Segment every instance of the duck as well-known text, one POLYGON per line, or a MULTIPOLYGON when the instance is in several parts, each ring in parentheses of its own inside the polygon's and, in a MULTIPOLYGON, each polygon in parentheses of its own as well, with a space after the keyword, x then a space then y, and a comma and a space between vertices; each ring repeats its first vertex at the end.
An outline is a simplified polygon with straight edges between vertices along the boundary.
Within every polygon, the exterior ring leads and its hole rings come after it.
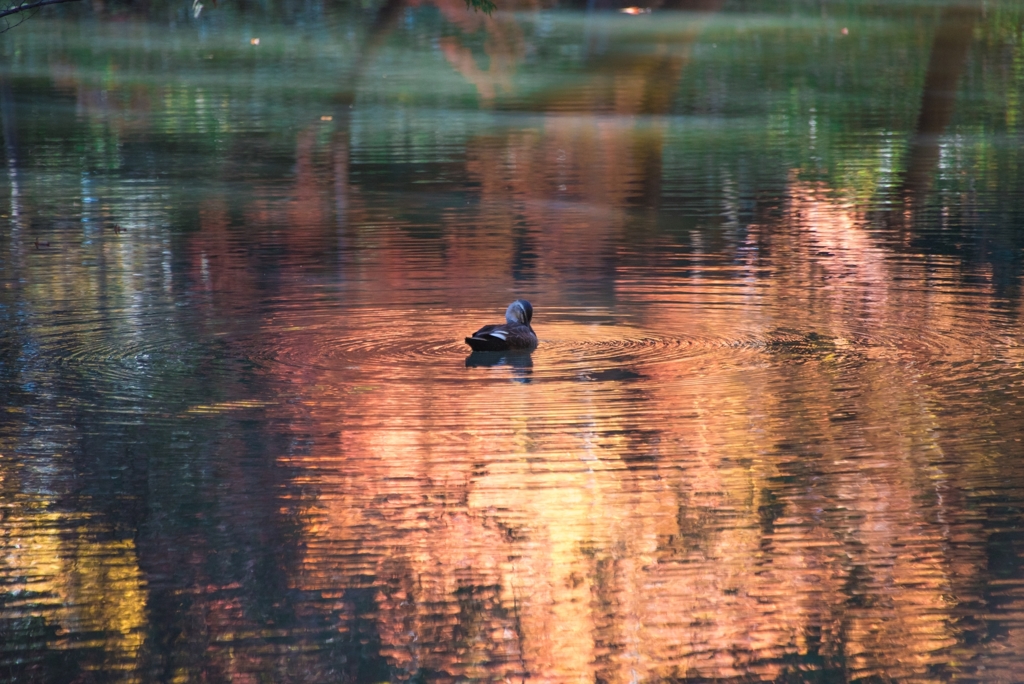
POLYGON ((522 299, 517 299, 510 304, 505 312, 506 323, 498 325, 486 325, 475 332, 469 337, 465 337, 465 342, 475 351, 531 350, 537 347, 538 339, 530 324, 533 316, 533 307, 529 301, 522 299))

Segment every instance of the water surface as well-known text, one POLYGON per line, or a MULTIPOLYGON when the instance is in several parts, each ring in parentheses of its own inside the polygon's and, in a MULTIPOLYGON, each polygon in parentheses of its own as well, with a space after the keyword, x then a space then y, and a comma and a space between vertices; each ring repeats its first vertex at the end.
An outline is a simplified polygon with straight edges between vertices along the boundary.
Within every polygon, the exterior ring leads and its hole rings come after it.
POLYGON ((1024 13, 1015 4, 706 2, 654 7, 651 14, 509 5, 488 16, 442 1, 360 7, 165 7, 42 15, 3 35, 0 93, 6 171, 0 189, 0 674, 10 681, 692 682, 1014 681, 1024 665, 1024 348, 1022 344, 1024 13), (500 316, 515 297, 532 300, 540 346, 533 354, 471 355, 462 337, 500 316))

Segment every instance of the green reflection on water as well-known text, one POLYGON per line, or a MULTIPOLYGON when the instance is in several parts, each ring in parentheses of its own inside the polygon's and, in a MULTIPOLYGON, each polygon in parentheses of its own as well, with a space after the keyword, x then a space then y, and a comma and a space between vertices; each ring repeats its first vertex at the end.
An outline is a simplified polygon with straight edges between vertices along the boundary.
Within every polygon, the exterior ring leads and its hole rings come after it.
POLYGON ((36 18, 4 36, 1 98, 7 166, 0 237, 0 503, 3 507, 0 615, 1 666, 23 680, 116 679, 446 680, 536 676, 554 680, 1008 679, 1018 670, 1021 482, 1020 221, 1021 8, 993 5, 704 3, 700 11, 641 14, 535 9, 479 14, 453 3, 312 9, 207 7, 192 20, 161 6, 151 16, 36 18), (474 361, 458 341, 520 295, 535 302, 541 347, 527 360, 474 361))

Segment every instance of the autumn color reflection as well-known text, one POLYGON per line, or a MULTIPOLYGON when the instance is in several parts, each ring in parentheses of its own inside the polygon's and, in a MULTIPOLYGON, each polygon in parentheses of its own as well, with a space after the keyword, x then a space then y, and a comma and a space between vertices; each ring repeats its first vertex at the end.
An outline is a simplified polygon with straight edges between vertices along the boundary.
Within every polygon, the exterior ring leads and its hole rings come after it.
MULTIPOLYGON (((574 40, 549 39, 529 3, 475 15, 459 0, 390 2, 365 15, 356 58, 338 58, 315 97, 304 91, 266 111, 216 82, 126 86, 59 56, 51 61, 52 82, 29 95, 65 98, 98 141, 88 167, 77 139, 44 163, 75 170, 70 181, 12 169, 25 154, 7 132, 11 237, 1 239, 0 336, 0 513, 0 636, 14 635, 1 663, 33 676, 165 681, 805 681, 1013 680, 1024 648, 1020 613, 1021 369, 1019 273, 985 252, 991 231, 1019 256, 1008 199, 1020 199, 1011 151, 949 140, 975 29, 992 33, 996 65, 1016 64, 1002 35, 975 12, 945 6, 924 32, 915 14, 905 21, 919 67, 891 67, 925 90, 920 100, 860 118, 864 97, 826 94, 756 89, 790 82, 773 71, 790 23, 721 19, 721 1, 663 3, 650 15, 589 12, 557 26, 574 40), (540 348, 524 356, 477 357, 460 340, 521 295, 534 301, 540 348), (412 37, 433 81, 387 88, 374 70, 412 37), (539 77, 528 72, 550 42, 571 56, 539 77), (758 54, 714 58, 722 35, 758 54), (76 654, 66 671, 37 665, 62 649, 76 654), (658 8, 690 10, 662 20, 658 8), (692 88, 713 103, 687 101, 692 88)), ((863 55, 836 23, 816 16, 808 22, 841 68, 863 55)), ((885 33, 864 39, 872 51, 890 45, 885 33)), ((986 80, 990 104, 1007 89, 986 80)), ((974 131, 983 142, 1010 136, 974 131)))
MULTIPOLYGON (((781 215, 749 225, 738 264, 705 267, 700 278, 677 276, 676 252, 649 255, 643 275, 615 258, 632 209, 661 194, 659 124, 622 118, 577 118, 567 112, 608 108, 620 115, 657 112, 648 95, 666 89, 649 79, 680 79, 685 59, 632 68, 622 87, 589 88, 539 101, 550 112, 536 128, 476 137, 467 142, 465 172, 481 194, 477 214, 445 217, 443 252, 411 241, 397 224, 373 235, 374 248, 345 263, 344 298, 364 308, 339 320, 286 309, 265 324, 275 346, 301 362, 270 370, 301 391, 295 420, 322 435, 305 452, 285 459, 317 497, 304 513, 304 559, 291 581, 301 590, 335 597, 338 615, 352 615, 349 592, 369 589, 380 654, 401 674, 431 673, 441 679, 541 676, 549 681, 777 678, 808 668, 866 678, 914 679, 948 668, 960 635, 957 602, 971 600, 984 560, 970 553, 951 553, 944 540, 977 530, 957 484, 963 474, 948 466, 942 426, 934 406, 970 400, 924 367, 974 358, 980 340, 970 331, 994 329, 990 289, 920 288, 940 262, 900 257, 873 236, 866 214, 823 184, 802 181, 793 169, 781 201, 781 215), (514 291, 516 267, 547 297, 536 318, 543 344, 533 357, 533 383, 517 383, 510 368, 463 368, 449 331, 470 330, 486 310, 393 312, 395 303, 427 288, 455 307, 463 291, 485 282, 498 293, 514 291), (593 304, 630 310, 620 334, 689 339, 694 354, 654 365, 639 355, 626 376, 603 376, 612 366, 560 372, 561 339, 599 340, 593 329, 558 313, 574 301, 567 273, 577 274, 593 304), (439 354, 429 364, 388 351, 405 338, 439 354), (283 317, 297 324, 295 337, 278 328, 283 317)), ((333 193, 341 193, 350 226, 381 220, 349 184, 344 144, 316 152, 300 134, 293 208, 282 247, 298 261, 326 222, 333 193), (321 174, 305 173, 319 153, 321 174)), ((210 208, 192 250, 228 253, 211 241, 232 231, 210 208)), ((284 206, 255 204, 245 223, 270 227, 284 206)), ((300 301, 302 279, 284 278, 280 297, 300 301)), ((234 285, 206 285, 228 307, 234 285)), ((486 102, 498 92, 468 74, 486 102)), ((244 256, 237 259, 224 271, 253 272, 244 256)), ((995 359, 1000 345, 991 339, 982 346, 995 359)), ((444 54, 464 74, 456 49, 444 54)))
MULTIPOLYGON (((543 673, 550 679, 700 678, 781 677, 791 666, 845 669, 859 676, 917 677, 947 662, 958 633, 951 595, 966 597, 978 563, 948 555, 943 542, 950 527, 968 532, 975 523, 956 512, 958 474, 942 466, 943 444, 932 406, 961 396, 916 367, 940 357, 931 340, 892 336, 901 326, 928 327, 906 316, 916 310, 940 330, 945 321, 975 315, 971 329, 992 328, 985 306, 969 310, 955 290, 919 291, 906 285, 927 278, 924 263, 894 263, 870 237, 861 214, 819 186, 792 180, 779 222, 752 227, 748 240, 763 253, 786 253, 786 262, 748 263, 745 269, 773 271, 745 292, 732 271, 696 283, 680 280, 672 297, 654 281, 639 282, 627 271, 614 284, 614 298, 638 312, 641 330, 719 340, 718 347, 676 362, 647 365, 639 358, 634 376, 597 382, 557 371, 559 352, 535 352, 535 383, 514 383, 512 373, 467 374, 445 333, 417 336, 420 345, 439 345, 440 359, 432 363, 377 359, 357 349, 365 341, 388 346, 379 326, 389 292, 357 291, 369 313, 304 326, 294 337, 267 323, 275 345, 308 364, 282 367, 281 381, 302 389, 296 416, 322 436, 304 453, 286 459, 318 496, 305 514, 304 560, 292 580, 301 590, 339 596, 337 610, 346 615, 345 591, 370 588, 382 655, 399 670, 481 678, 543 673), (810 346, 744 347, 741 341, 785 328, 799 335, 829 329, 833 337, 810 346), (333 348, 338 362, 323 362, 333 348)), ((439 277, 407 242, 384 236, 372 263, 358 266, 354 282, 410 274, 423 283, 439 277)), ((420 328, 469 329, 476 316, 421 313, 415 320, 386 317, 387 335, 402 339, 420 328)), ((551 317, 541 324, 542 340, 594 336, 586 326, 551 317)), ((977 338, 959 339, 951 329, 942 341, 941 358, 953 360, 976 354, 977 338)), ((495 248, 469 244, 456 257, 473 264, 495 248)), ((216 223, 205 224, 201 235, 216 235, 216 223)), ((651 265, 670 279, 672 265, 651 265)), ((300 323, 307 314, 280 311, 300 323)))

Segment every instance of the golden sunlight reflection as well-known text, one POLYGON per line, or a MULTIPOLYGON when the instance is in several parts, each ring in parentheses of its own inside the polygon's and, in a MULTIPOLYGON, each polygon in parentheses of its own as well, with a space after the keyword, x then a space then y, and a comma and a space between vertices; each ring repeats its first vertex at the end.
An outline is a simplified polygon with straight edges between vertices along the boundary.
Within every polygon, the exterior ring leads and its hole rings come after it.
POLYGON ((38 620, 61 639, 75 634, 77 643, 84 635, 89 635, 89 646, 99 650, 102 656, 92 667, 127 672, 134 668, 138 652, 144 641, 146 624, 146 590, 139 568, 132 540, 103 540, 103 531, 89 528, 88 520, 82 520, 76 525, 63 514, 27 511, 17 512, 17 508, 8 506, 4 519, 4 532, 0 540, 4 575, 19 579, 5 584, 4 616, 7 620, 16 615, 23 621, 38 620))
MULTIPOLYGON (((258 198, 246 207, 246 226, 291 226, 279 239, 286 261, 302 262, 321 249, 333 202, 343 201, 346 222, 380 227, 349 236, 358 259, 342 254, 344 315, 334 315, 331 299, 308 298, 305 279, 282 279, 279 304, 261 324, 268 374, 279 382, 294 424, 319 435, 306 450, 280 457, 311 497, 302 513, 302 558, 289 582, 331 600, 345 632, 349 590, 372 590, 371 618, 389 664, 404 672, 436 671, 455 679, 542 676, 547 680, 625 682, 679 678, 782 678, 792 667, 845 668, 856 678, 921 678, 947 662, 958 641, 957 601, 969 600, 982 558, 949 554, 945 538, 967 534, 978 523, 952 503, 963 498, 947 450, 984 451, 982 442, 947 444, 938 408, 949 400, 969 401, 942 366, 1018 353, 972 331, 994 329, 986 287, 966 292, 941 277, 957 267, 953 261, 895 252, 872 238, 863 212, 822 184, 790 177, 779 216, 750 224, 736 262, 681 263, 672 244, 650 249, 641 265, 613 259, 635 203, 660 189, 661 124, 621 117, 577 118, 570 112, 608 96, 612 111, 628 115, 662 111, 646 78, 540 98, 551 109, 538 126, 477 136, 466 142, 466 171, 481 190, 478 207, 444 215, 443 250, 408 236, 400 219, 385 221, 350 182, 346 142, 322 143, 311 128, 298 134, 292 199, 258 198), (540 347, 526 365, 473 366, 458 336, 497 316, 517 286, 507 266, 528 240, 540 347), (460 309, 466 291, 486 285, 488 308, 460 309), (581 307, 566 274, 585 284, 589 306, 581 307), (424 292, 448 306, 416 307, 424 292)), ((228 209, 214 200, 201 207, 201 229, 189 242, 190 266, 212 320, 257 285, 253 253, 237 249, 228 209)), ((459 49, 446 42, 442 52, 490 102, 508 85, 500 59, 487 79, 460 62, 459 49)), ((251 406, 247 400, 192 407, 189 412, 222 412, 251 406)), ((677 55, 658 79, 679 79, 685 60, 677 55)))
MULTIPOLYGON (((542 279, 535 287, 553 293, 554 307, 537 306, 535 325, 542 342, 527 366, 468 367, 457 336, 497 312, 388 309, 394 292, 364 289, 358 276, 348 297, 362 307, 341 318, 316 314, 316 308, 279 309, 266 328, 283 385, 293 388, 296 425, 311 421, 322 439, 283 460, 315 495, 304 512, 303 559, 292 581, 297 589, 341 596, 346 588, 371 588, 383 653, 398 668, 447 672, 454 677, 485 678, 541 673, 552 681, 628 681, 678 678, 783 677, 794 658, 846 667, 858 677, 918 678, 945 662, 957 641, 956 602, 966 598, 982 560, 952 560, 944 542, 950 528, 965 534, 976 523, 956 509, 958 472, 948 465, 947 449, 981 449, 981 444, 946 445, 937 408, 961 391, 930 371, 936 364, 1003 354, 1000 341, 957 332, 992 328, 984 292, 967 295, 953 286, 920 289, 937 264, 886 253, 869 238, 859 211, 820 187, 793 179, 778 222, 749 229, 748 263, 704 268, 699 278, 673 275, 674 261, 647 263, 663 280, 625 267, 612 272, 612 299, 631 311, 627 317, 608 309, 589 324, 542 279), (769 270, 769 279, 742 276, 769 270)), ((403 277, 453 291, 460 283, 439 283, 441 267, 395 233, 383 232, 370 259, 351 267, 374 270, 403 290, 403 277)), ((447 257, 470 267, 509 238, 497 230, 485 239, 459 241, 447 257)), ((524 187, 523 207, 548 187, 530 190, 528 164, 509 167, 498 157, 490 162, 524 187)), ((577 242, 578 263, 600 270, 602 242, 591 238, 577 242)), ((596 222, 567 221, 558 240, 591 234, 596 222)), ((216 236, 216 213, 209 213, 195 250, 216 236)), ((213 299, 230 295, 234 281, 214 279, 213 299)), ((528 160, 532 142, 514 153, 528 160)))
MULTIPOLYGON (((316 54, 327 40, 339 62, 304 92, 259 112, 264 93, 218 86, 220 75, 118 87, 115 68, 100 79, 65 54, 52 57, 53 87, 103 139, 105 172, 75 172, 55 196, 36 173, 12 174, 12 234, 0 254, 12 270, 0 293, 0 387, 13 398, 0 407, 0 628, 59 654, 81 649, 72 681, 99 679, 398 681, 950 681, 957 678, 1013 681, 1024 645, 1019 520, 1024 351, 1020 338, 1019 269, 1000 279, 996 260, 968 255, 954 209, 1009 223, 1015 215, 957 187, 934 199, 934 182, 990 182, 1008 135, 969 169, 945 134, 953 105, 908 154, 915 177, 899 169, 901 134, 873 131, 864 149, 843 152, 845 114, 813 109, 774 72, 816 66, 751 62, 789 55, 788 19, 713 17, 721 1, 666 3, 570 17, 517 12, 540 3, 503 3, 493 15, 471 12, 462 0, 395 0, 378 9, 355 68, 334 36, 294 39, 269 27, 235 36, 247 59, 316 54), (501 316, 513 298, 531 299, 540 346, 531 353, 471 354, 462 337, 501 316), (422 57, 426 85, 367 77, 372 68, 392 68, 396 55, 422 57), (557 67, 538 75, 538 48, 558 53, 557 67), (170 163, 147 147, 146 135, 176 154, 170 163)), ((797 26, 831 50, 855 49, 843 21, 814 16, 797 26)), ((962 49, 938 90, 958 81, 979 16, 936 32, 962 49)), ((913 20, 907 52, 926 64, 929 40, 913 20)), ((78 139, 47 168, 74 168, 87 146, 78 139)), ((813 95, 860 112, 861 94, 813 95)), ((0 673, 21 656, 0 642, 0 673)), ((187 51, 206 65, 209 45, 187 51)), ((274 76, 292 88, 295 70, 274 76)))

